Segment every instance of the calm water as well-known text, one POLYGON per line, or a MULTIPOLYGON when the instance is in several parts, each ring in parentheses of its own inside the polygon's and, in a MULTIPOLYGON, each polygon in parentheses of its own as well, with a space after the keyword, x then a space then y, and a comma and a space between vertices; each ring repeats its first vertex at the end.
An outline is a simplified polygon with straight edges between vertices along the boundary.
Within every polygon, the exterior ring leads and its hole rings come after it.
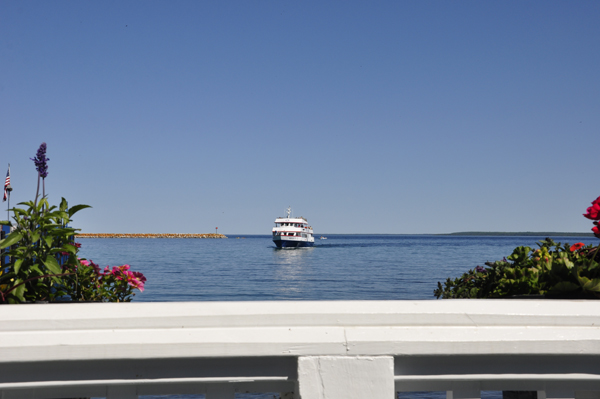
MULTIPOLYGON (((476 266, 508 256, 516 246, 525 245, 537 248, 536 242, 546 237, 478 237, 403 235, 330 235, 327 240, 318 240, 313 248, 287 249, 276 249, 269 236, 231 236, 227 239, 80 239, 82 256, 93 260, 101 266, 130 264, 132 269, 144 273, 148 279, 145 292, 136 296, 136 301, 225 301, 268 300, 306 300, 435 299, 432 293, 438 282, 458 275, 476 266)), ((595 243, 599 241, 593 237, 553 237, 554 241, 595 243)))
MULTIPOLYGON (((476 266, 508 256, 516 246, 524 245, 537 248, 536 242, 546 237, 485 237, 386 235, 330 235, 327 240, 318 240, 313 248, 289 249, 276 249, 269 236, 231 236, 227 239, 81 239, 81 256, 93 260, 101 266, 130 264, 132 269, 144 273, 148 279, 145 292, 137 295, 135 301, 236 301, 259 300, 362 300, 385 299, 389 300, 434 299, 433 293, 438 281, 457 276, 476 266)), ((400 399, 445 399, 445 392, 401 393, 400 399)), ((574 243, 598 243, 594 237, 553 237, 554 241, 574 243)), ((275 393, 235 395, 240 399, 266 399, 279 398, 275 393)), ((501 392, 482 392, 482 399, 501 399, 501 392)), ((170 397, 186 399, 205 397, 185 395, 170 397)))

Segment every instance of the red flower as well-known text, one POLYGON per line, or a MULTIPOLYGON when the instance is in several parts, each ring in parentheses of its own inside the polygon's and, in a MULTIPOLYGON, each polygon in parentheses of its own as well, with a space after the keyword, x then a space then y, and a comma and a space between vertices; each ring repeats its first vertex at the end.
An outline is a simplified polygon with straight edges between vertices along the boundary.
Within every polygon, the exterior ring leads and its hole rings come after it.
POLYGON ((575 244, 570 247, 570 251, 573 252, 578 250, 585 246, 585 244, 580 242, 575 244))
POLYGON ((592 231, 596 236, 600 238, 600 230, 599 226, 595 226, 591 229, 592 231))
POLYGON ((593 204, 592 206, 587 208, 587 213, 583 215, 585 217, 592 220, 600 220, 600 205, 598 204, 593 204))
POLYGON ((600 197, 599 197, 593 201, 592 202, 592 206, 587 208, 587 212, 583 216, 589 219, 594 220, 600 220, 600 197))

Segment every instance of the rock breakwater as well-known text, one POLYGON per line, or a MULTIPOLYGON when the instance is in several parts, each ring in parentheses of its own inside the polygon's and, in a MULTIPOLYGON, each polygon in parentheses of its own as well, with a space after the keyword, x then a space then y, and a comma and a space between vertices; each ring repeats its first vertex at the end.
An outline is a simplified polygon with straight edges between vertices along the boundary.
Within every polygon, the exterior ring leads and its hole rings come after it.
POLYGON ((76 238, 228 238, 222 234, 172 234, 167 233, 161 234, 123 234, 101 233, 79 233, 76 238))

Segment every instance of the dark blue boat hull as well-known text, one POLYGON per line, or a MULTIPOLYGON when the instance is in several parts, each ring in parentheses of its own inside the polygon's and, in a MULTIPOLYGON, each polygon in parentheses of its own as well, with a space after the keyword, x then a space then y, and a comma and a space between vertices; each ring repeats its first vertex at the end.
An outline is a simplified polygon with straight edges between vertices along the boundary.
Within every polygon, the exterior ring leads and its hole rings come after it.
POLYGON ((278 248, 295 248, 306 247, 310 247, 314 246, 314 242, 298 241, 277 240, 273 240, 273 241, 277 247, 278 248))

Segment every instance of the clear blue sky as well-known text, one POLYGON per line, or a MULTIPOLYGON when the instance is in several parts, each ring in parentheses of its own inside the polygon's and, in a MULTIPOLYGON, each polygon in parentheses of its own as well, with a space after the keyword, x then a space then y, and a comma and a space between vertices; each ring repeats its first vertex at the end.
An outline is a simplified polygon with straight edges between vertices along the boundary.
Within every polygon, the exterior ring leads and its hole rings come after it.
POLYGON ((318 233, 445 233, 459 231, 551 231, 588 232, 593 225, 580 215, 599 194, 600 105, 600 1, 98 1, 0 1, 0 177, 11 163, 13 193, 10 205, 34 198, 37 174, 31 160, 41 142, 48 142, 49 171, 46 186, 52 204, 66 196, 71 205, 83 203, 94 207, 77 214, 74 225, 86 232, 158 233, 163 232, 202 233, 218 231, 227 234, 269 234, 275 218, 291 205, 296 216, 305 215, 318 233))

